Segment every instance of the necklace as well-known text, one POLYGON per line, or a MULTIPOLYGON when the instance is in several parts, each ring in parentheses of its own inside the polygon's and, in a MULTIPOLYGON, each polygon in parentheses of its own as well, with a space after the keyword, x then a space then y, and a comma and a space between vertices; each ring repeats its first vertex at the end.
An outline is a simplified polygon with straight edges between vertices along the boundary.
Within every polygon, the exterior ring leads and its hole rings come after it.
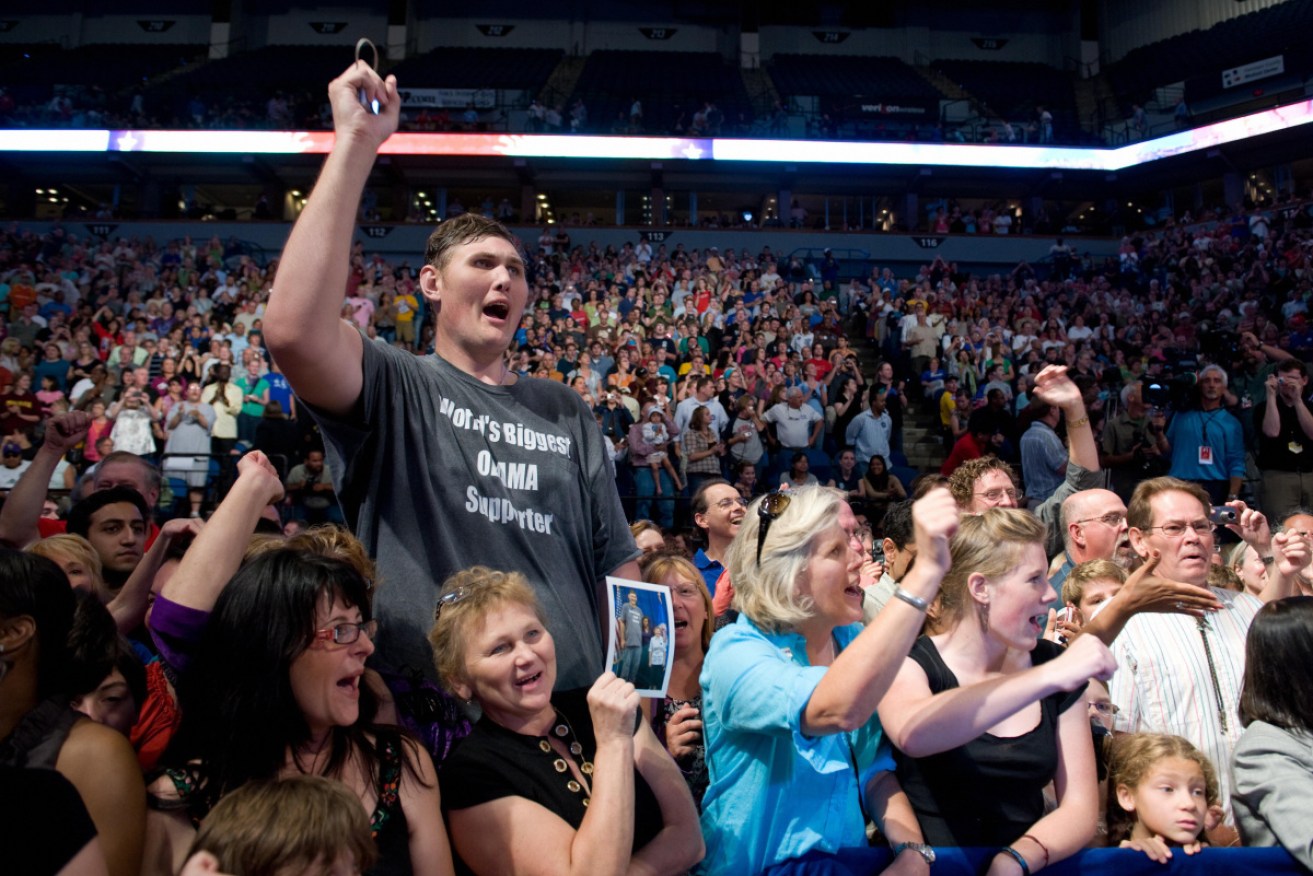
MULTIPOLYGON (((586 776, 591 776, 594 768, 592 762, 582 757, 583 747, 579 742, 568 719, 556 709, 557 722, 550 732, 565 744, 570 754, 579 760, 579 771, 586 776)), ((564 757, 556 756, 553 761, 553 766, 557 773, 568 774, 569 766, 564 757)), ((539 749, 550 756, 556 753, 547 736, 539 739, 539 749)), ((570 778, 566 784, 567 789, 574 793, 585 793, 580 781, 570 778)), ((585 808, 589 805, 590 797, 586 795, 581 802, 585 808)))

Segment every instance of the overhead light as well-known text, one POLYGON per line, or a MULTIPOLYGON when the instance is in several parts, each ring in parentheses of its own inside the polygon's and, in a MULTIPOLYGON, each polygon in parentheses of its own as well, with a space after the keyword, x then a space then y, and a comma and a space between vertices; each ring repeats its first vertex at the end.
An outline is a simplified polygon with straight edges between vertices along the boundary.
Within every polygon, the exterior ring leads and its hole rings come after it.
POLYGON ((293 189, 290 193, 293 197, 300 197, 302 194, 301 190, 297 189, 293 189))
POLYGON ((36 194, 41 195, 45 193, 45 190, 42 188, 36 188, 35 191, 36 194))
POLYGON ((540 193, 536 196, 539 201, 546 201, 548 196, 544 193, 540 193))

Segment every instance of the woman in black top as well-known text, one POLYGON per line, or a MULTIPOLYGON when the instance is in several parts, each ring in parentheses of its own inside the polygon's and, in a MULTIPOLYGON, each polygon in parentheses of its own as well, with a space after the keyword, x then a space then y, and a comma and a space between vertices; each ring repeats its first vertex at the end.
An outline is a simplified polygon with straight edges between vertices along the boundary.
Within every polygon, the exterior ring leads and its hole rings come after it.
POLYGON ((1083 848, 1093 836, 1098 816, 1096 767, 1084 692, 1088 678, 1109 676, 1116 665, 1107 647, 1092 636, 1079 637, 1066 652, 1041 638, 1055 594, 1046 577, 1045 526, 1028 512, 999 507, 964 519, 951 544, 952 566, 941 587, 940 633, 919 639, 879 707, 880 720, 894 746, 898 779, 914 808, 928 844, 967 847, 1001 847, 987 873, 997 876, 1038 870, 1083 848), (1059 806, 1046 816, 1042 791, 1053 780, 1059 806))
POLYGON ((554 641, 542 622, 535 594, 522 575, 475 566, 449 578, 438 597, 437 618, 430 635, 439 677, 455 695, 478 704, 483 717, 445 760, 440 778, 444 804, 458 861, 475 874, 528 871, 568 874, 625 874, 633 861, 656 873, 681 873, 701 859, 703 847, 695 807, 677 767, 639 715, 640 700, 633 685, 607 672, 588 690, 555 692, 556 662, 554 641))

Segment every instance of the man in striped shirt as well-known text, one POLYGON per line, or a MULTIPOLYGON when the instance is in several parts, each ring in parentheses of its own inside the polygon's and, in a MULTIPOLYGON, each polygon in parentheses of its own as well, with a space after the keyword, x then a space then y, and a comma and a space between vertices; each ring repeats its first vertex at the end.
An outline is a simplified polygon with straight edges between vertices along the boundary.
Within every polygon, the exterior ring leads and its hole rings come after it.
MULTIPOLYGON (((1246 635, 1252 619, 1265 601, 1293 594, 1293 578, 1308 561, 1307 545, 1301 535, 1272 536, 1263 515, 1234 501, 1238 521, 1231 528, 1255 548, 1270 566, 1267 587, 1260 596, 1209 587, 1219 606, 1197 618, 1190 614, 1140 613, 1130 618, 1111 646, 1119 665, 1109 687, 1112 700, 1119 708, 1117 729, 1126 732, 1146 731, 1181 735, 1207 754, 1218 770, 1222 805, 1229 810, 1231 752, 1242 731, 1237 711, 1244 668, 1246 635)), ((1197 484, 1168 477, 1147 480, 1137 486, 1127 510, 1131 545, 1140 556, 1156 564, 1155 577, 1205 587, 1215 545, 1215 528, 1209 517, 1211 507, 1208 494, 1197 484)))

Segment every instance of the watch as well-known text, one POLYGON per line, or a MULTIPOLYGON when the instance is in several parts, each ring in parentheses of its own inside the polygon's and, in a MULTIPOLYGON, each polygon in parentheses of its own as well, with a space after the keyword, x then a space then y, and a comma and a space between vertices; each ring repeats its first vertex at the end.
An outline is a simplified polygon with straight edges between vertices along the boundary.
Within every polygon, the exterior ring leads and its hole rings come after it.
POLYGON ((893 854, 896 857, 904 851, 909 850, 913 851, 919 855, 929 866, 936 862, 936 854, 933 847, 927 844, 914 842, 905 842, 899 844, 893 848, 893 854))

